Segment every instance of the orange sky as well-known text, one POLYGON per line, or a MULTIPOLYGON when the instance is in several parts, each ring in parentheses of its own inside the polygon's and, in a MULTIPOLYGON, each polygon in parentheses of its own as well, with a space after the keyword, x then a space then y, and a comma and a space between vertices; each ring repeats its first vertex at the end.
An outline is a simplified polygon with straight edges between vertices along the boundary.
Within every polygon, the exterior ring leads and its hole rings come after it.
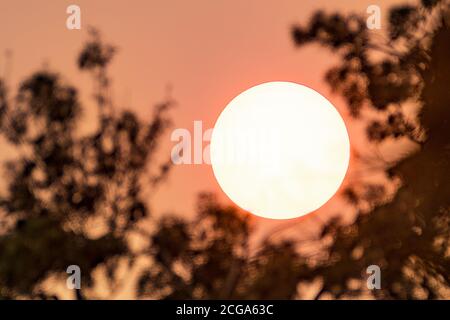
MULTIPOLYGON (((296 50, 290 37, 290 26, 296 22, 305 23, 314 11, 321 8, 330 11, 355 11, 365 14, 368 4, 378 4, 383 11, 392 4, 406 1, 343 0, 339 1, 271 0, 176 0, 166 1, 143 0, 123 1, 101 0, 84 0, 72 1, 50 0, 31 1, 17 0, 0 2, 0 54, 7 49, 14 51, 10 83, 15 84, 45 63, 53 70, 61 72, 66 79, 82 89, 81 94, 85 107, 89 109, 92 85, 89 77, 77 71, 75 61, 77 54, 87 37, 87 25, 97 26, 107 40, 118 46, 120 51, 114 62, 112 69, 115 103, 136 110, 144 119, 150 118, 152 105, 163 99, 168 83, 173 87, 173 97, 178 101, 178 107, 172 111, 175 128, 185 128, 193 130, 193 120, 203 120, 204 129, 211 128, 221 111, 233 97, 250 87, 263 82, 279 80, 301 83, 316 89, 336 105, 345 118, 345 109, 340 98, 331 94, 329 89, 322 81, 323 72, 336 61, 327 51, 317 47, 296 50), (82 31, 66 29, 66 7, 71 3, 81 6, 82 31)), ((196 194, 200 191, 214 191, 221 194, 209 165, 182 165, 174 168, 167 182, 152 199, 155 212, 159 214, 166 212, 191 213, 195 205, 196 194)), ((163 142, 162 156, 168 157, 172 143, 167 135, 163 142)), ((357 143, 355 136, 361 133, 357 126, 348 124, 352 143, 357 143)), ((4 60, 2 54, 0 61, 0 75, 4 75, 4 60)))

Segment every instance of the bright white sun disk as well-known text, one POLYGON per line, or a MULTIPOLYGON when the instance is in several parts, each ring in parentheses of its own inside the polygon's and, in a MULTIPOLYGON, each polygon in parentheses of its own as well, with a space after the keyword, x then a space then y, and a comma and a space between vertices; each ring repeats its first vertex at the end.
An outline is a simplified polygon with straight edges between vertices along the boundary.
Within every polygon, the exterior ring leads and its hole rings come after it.
POLYGON ((309 213, 319 208, 335 194, 342 182, 348 168, 350 151, 349 138, 343 119, 331 103, 317 92, 307 87, 289 82, 269 82, 250 88, 239 95, 229 103, 218 118, 213 131, 210 148, 212 166, 216 178, 222 189, 232 201, 242 208, 256 215, 268 218, 283 219, 298 217, 309 213))

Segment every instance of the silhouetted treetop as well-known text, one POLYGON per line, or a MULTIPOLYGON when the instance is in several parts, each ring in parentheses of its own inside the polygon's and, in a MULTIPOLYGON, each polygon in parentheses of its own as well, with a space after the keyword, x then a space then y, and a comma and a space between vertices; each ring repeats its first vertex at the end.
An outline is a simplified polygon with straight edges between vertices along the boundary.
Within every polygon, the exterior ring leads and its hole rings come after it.
POLYGON ((367 198, 367 191, 375 186, 363 181, 350 185, 343 193, 352 204, 359 208, 364 201, 372 204, 373 210, 367 214, 360 214, 354 223, 345 227, 336 222, 325 227, 322 235, 323 239, 333 238, 327 255, 314 271, 324 282, 318 297, 325 293, 338 297, 364 292, 364 287, 355 288, 352 280, 361 278, 365 268, 373 264, 381 267, 382 289, 371 291, 377 298, 444 298, 449 296, 449 280, 450 262, 448 254, 450 243, 449 217, 450 209, 450 187, 448 177, 450 173, 450 134, 448 128, 450 117, 450 95, 447 87, 450 82, 450 62, 447 55, 450 51, 449 1, 422 1, 420 5, 406 5, 393 7, 388 14, 387 39, 376 35, 365 27, 362 16, 317 13, 306 27, 295 26, 292 33, 295 43, 301 46, 311 42, 317 42, 333 49, 340 58, 339 64, 327 72, 326 80, 334 91, 342 95, 347 102, 350 114, 367 123, 366 130, 368 140, 378 144, 404 137, 417 144, 417 152, 394 163, 380 160, 378 166, 391 181, 401 181, 401 185, 393 199, 383 200, 383 189, 367 198), (368 108, 377 111, 377 118, 373 120, 366 112, 368 108), (418 107, 419 113, 407 109, 418 107))
MULTIPOLYGON (((115 52, 111 46, 103 43, 98 34, 94 34, 81 53, 79 59, 79 67, 92 73, 97 85, 96 99, 98 111, 97 122, 89 133, 84 133, 79 130, 82 113, 85 109, 79 99, 76 88, 62 80, 58 74, 48 71, 38 71, 22 82, 15 97, 10 99, 2 81, 0 87, 1 133, 11 144, 18 154, 13 160, 7 162, 5 167, 7 192, 0 196, 1 210, 6 214, 0 236, 0 295, 12 297, 45 297, 40 284, 48 277, 63 274, 70 264, 79 265, 83 273, 83 292, 87 292, 94 284, 92 273, 96 267, 116 265, 120 259, 132 259, 133 254, 128 237, 138 229, 138 223, 148 216, 148 203, 144 195, 168 173, 169 165, 155 163, 154 156, 161 133, 170 124, 166 113, 172 102, 168 101, 156 106, 153 119, 148 123, 142 122, 132 111, 121 111, 113 105, 108 93, 109 87, 107 68, 115 52), (156 174, 148 174, 151 165, 156 170, 156 174)), ((79 290, 77 297, 84 297, 79 290)))

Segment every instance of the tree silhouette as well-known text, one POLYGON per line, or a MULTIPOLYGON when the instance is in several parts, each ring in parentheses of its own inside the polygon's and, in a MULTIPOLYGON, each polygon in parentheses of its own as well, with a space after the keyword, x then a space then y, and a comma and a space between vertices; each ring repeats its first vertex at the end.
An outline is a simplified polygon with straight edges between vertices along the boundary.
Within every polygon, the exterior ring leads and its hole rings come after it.
POLYGON ((252 224, 249 216, 231 207, 221 206, 211 194, 202 194, 199 199, 198 214, 194 221, 168 220, 163 221, 157 232, 153 237, 154 263, 152 268, 143 270, 139 282, 138 297, 154 297, 156 292, 160 294, 159 298, 174 299, 291 299, 295 297, 299 276, 308 271, 305 261, 297 252, 294 243, 290 241, 264 243, 255 254, 249 248, 249 240, 252 230, 252 224))
POLYGON ((389 11, 388 40, 377 40, 366 27, 363 17, 351 15, 316 13, 307 27, 294 27, 292 34, 296 44, 303 45, 314 41, 332 49, 341 59, 340 64, 327 72, 326 80, 333 89, 344 97, 352 116, 368 122, 366 131, 368 140, 377 145, 404 137, 417 144, 416 152, 395 163, 381 161, 377 164, 390 180, 401 180, 401 186, 392 200, 385 203, 380 203, 384 189, 380 186, 363 183, 351 186, 344 193, 350 202, 360 208, 363 202, 373 205, 373 210, 368 214, 360 214, 354 224, 346 227, 333 223, 324 228, 322 236, 333 238, 327 254, 313 273, 322 279, 323 286, 317 297, 326 292, 337 299, 345 294, 359 295, 362 289, 353 289, 351 279, 359 279, 369 265, 380 265, 382 277, 382 289, 371 292, 378 298, 449 298, 449 285, 450 259, 449 255, 450 169, 450 137, 448 127, 450 119, 450 95, 448 89, 450 78, 450 63, 448 54, 450 50, 450 11, 448 1, 422 1, 420 5, 396 6, 389 11), (408 100, 420 105, 420 110, 415 117, 408 116, 408 100), (371 120, 363 110, 377 110, 378 120, 371 120))
MULTIPOLYGON (((0 297, 47 297, 41 286, 41 282, 50 276, 64 273, 69 265, 79 265, 82 271, 82 289, 77 291, 77 298, 83 298, 84 292, 94 285, 92 271, 100 265, 106 266, 107 270, 114 270, 120 258, 133 261, 133 253, 130 247, 129 234, 139 231, 139 222, 147 217, 149 209, 143 197, 145 186, 156 186, 168 171, 168 164, 157 165, 157 173, 152 175, 147 174, 150 165, 155 166, 154 156, 159 136, 169 123, 166 113, 172 102, 168 101, 156 106, 154 116, 150 123, 143 123, 130 111, 118 112, 113 106, 108 94, 109 84, 107 68, 115 52, 114 48, 101 42, 98 33, 92 31, 92 37, 79 56, 78 65, 80 70, 90 72, 94 77, 97 87, 95 97, 98 109, 97 128, 84 135, 79 129, 81 114, 84 110, 78 98, 77 90, 64 82, 58 74, 47 71, 36 72, 22 83, 14 99, 9 99, 4 83, 0 85, 1 133, 18 153, 14 160, 6 163, 7 192, 1 195, 0 202, 2 209, 0 245, 0 297)), ((115 272, 109 272, 108 277, 113 278, 115 272)))

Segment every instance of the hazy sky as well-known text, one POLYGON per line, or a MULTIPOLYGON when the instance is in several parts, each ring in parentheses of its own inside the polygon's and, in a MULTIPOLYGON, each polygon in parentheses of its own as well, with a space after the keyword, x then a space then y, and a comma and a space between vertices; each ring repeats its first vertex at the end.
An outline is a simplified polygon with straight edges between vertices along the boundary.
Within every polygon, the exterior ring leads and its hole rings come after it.
MULTIPOLYGON (((332 96, 329 89, 322 81, 324 71, 336 61, 326 50, 315 46, 297 51, 290 37, 290 28, 295 23, 306 23, 313 12, 318 9, 329 11, 354 11, 364 14, 369 4, 378 4, 382 10, 399 1, 365 1, 248 0, 167 0, 163 1, 145 0, 124 1, 98 0, 61 1, 55 0, 26 1, 20 0, 10 1, 2 0, 0 4, 0 74, 5 75, 3 53, 7 49, 14 51, 10 83, 14 84, 45 64, 52 70, 60 72, 68 81, 81 88, 82 99, 86 108, 92 107, 91 95, 92 83, 88 76, 77 71, 75 59, 83 43, 87 38, 87 26, 96 26, 107 40, 118 46, 119 51, 111 70, 114 81, 114 97, 117 105, 133 109, 145 119, 150 119, 153 104, 164 99, 168 84, 173 88, 172 95, 178 102, 177 108, 172 111, 174 122, 173 128, 185 128, 193 130, 193 120, 203 120, 204 129, 212 127, 220 112, 232 98, 247 88, 263 82, 278 80, 291 81, 308 85, 320 92, 336 105, 347 121, 346 111, 339 96, 332 96), (78 31, 66 29, 66 7, 74 3, 81 7, 82 30, 78 31)), ((191 213, 194 208, 196 194, 200 191, 214 191, 221 194, 209 165, 183 165, 174 168, 167 182, 154 197, 153 207, 157 213, 172 211, 179 213, 191 213)), ((166 135, 163 142, 162 157, 168 157, 173 144, 166 135)), ((352 143, 356 143, 359 127, 348 123, 352 143)))

